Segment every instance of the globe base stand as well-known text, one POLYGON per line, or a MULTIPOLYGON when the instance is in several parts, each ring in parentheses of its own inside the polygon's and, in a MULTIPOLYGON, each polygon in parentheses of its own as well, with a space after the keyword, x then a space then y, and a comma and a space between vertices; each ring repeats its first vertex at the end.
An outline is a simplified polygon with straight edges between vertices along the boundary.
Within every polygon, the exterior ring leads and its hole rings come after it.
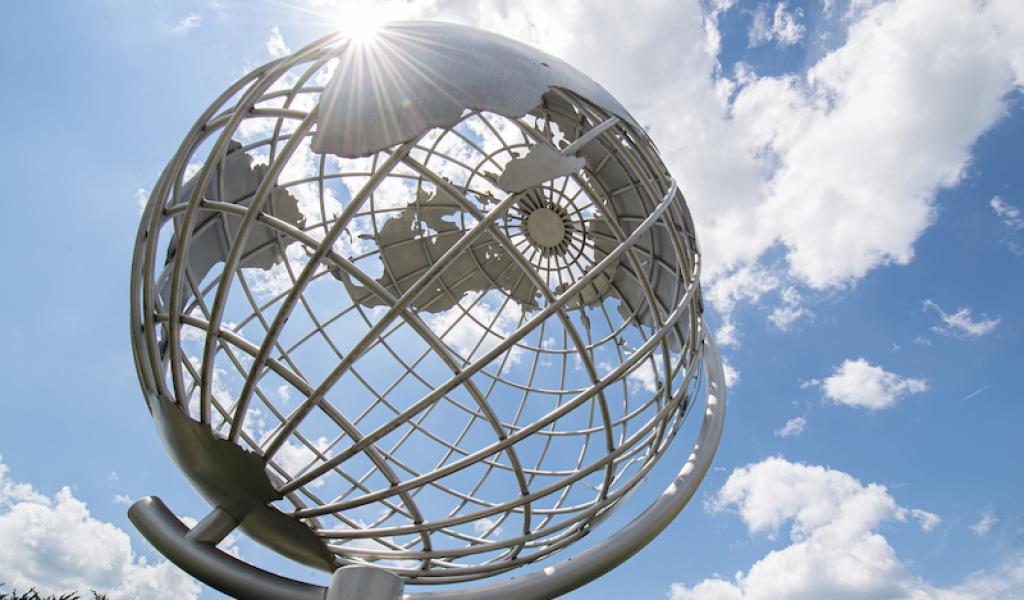
POLYGON ((370 566, 358 565, 354 565, 341 568, 334 572, 324 600, 397 600, 401 597, 404 587, 404 583, 400 577, 386 570, 370 566))
MULTIPOLYGON (((328 589, 269 573, 220 551, 215 545, 224 536, 204 536, 202 523, 189 530, 159 498, 150 496, 137 501, 130 509, 128 515, 133 524, 154 547, 182 569, 211 586, 235 597, 254 600, 399 600, 405 586, 401 578, 384 569, 361 565, 345 566, 334 572, 328 589)), ((215 509, 211 515, 222 515, 222 511, 215 509)))

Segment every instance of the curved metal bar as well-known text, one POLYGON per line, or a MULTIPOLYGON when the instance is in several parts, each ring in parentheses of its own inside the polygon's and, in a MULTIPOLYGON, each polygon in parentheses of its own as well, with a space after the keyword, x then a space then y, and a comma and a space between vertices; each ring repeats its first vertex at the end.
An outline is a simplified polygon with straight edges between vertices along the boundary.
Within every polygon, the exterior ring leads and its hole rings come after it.
POLYGON ((188 538, 189 530, 158 497, 149 496, 138 501, 128 510, 128 516, 132 523, 153 546, 176 565, 203 582, 233 597, 254 600, 325 600, 326 588, 294 580, 270 573, 235 558, 210 545, 188 538))

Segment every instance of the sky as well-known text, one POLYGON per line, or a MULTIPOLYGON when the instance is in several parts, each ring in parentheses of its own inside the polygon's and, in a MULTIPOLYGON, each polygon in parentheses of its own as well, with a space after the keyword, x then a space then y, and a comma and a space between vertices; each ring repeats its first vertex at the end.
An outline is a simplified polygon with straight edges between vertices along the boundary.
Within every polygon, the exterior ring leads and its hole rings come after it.
MULTIPOLYGON (((471 24, 529 43, 569 62, 607 88, 645 126, 689 201, 706 262, 702 277, 708 313, 731 375, 725 433, 712 469, 693 501, 662 535, 621 567, 568 596, 574 598, 1007 598, 1024 598, 1024 405, 1018 378, 1024 367, 1024 164, 1024 5, 1018 0, 644 1, 523 0, 360 2, 318 0, 278 2, 107 1, 18 3, 0 24, 0 67, 9 91, 0 97, 10 135, 0 149, 8 187, 3 201, 9 224, 1 241, 7 293, 0 300, 0 382, 0 583, 49 591, 97 589, 115 598, 220 598, 161 558, 129 524, 125 512, 134 499, 157 494, 180 515, 199 519, 209 511, 162 449, 135 378, 128 334, 129 267, 142 202, 193 121, 220 92, 248 70, 343 26, 409 17, 471 24)), ((276 557, 243 536, 231 536, 223 545, 248 561, 300 578, 324 583, 326 576, 276 557)), ((675 472, 690 450, 681 439, 651 478, 675 472)), ((652 483, 630 500, 642 506, 662 489, 652 483)))

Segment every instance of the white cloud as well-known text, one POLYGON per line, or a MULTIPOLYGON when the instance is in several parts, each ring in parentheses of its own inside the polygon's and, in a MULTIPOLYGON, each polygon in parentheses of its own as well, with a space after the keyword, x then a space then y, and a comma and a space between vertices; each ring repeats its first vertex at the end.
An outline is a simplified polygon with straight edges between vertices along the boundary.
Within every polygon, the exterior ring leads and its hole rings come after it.
POLYGON ((728 316, 739 301, 756 302, 765 294, 779 287, 780 283, 778 276, 766 269, 756 264, 750 264, 735 270, 728 274, 715 280, 714 285, 710 286, 706 293, 707 298, 711 301, 717 310, 728 316))
POLYGON ((727 319, 723 325, 715 332, 714 337, 719 346, 726 347, 732 347, 739 346, 739 341, 737 332, 737 328, 734 323, 727 319))
POLYGON ((980 520, 969 527, 977 536, 986 536, 991 530, 1000 520, 989 509, 983 512, 980 520))
POLYGON ((778 2, 769 18, 767 3, 759 5, 754 14, 751 26, 748 32, 749 47, 756 47, 770 42, 774 40, 781 46, 793 45, 802 39, 805 29, 799 21, 803 18, 803 10, 798 8, 791 12, 787 10, 786 2, 778 2))
POLYGON ((725 381, 727 388, 730 388, 737 384, 740 379, 740 371, 732 366, 724 357, 722 360, 722 365, 724 373, 725 381))
POLYGON ((663 371, 663 363, 656 359, 654 363, 657 367, 657 371, 650 360, 644 360, 639 363, 636 368, 627 375, 627 379, 630 385, 634 388, 641 388, 647 392, 653 393, 658 390, 659 383, 659 379, 658 375, 663 371))
POLYGON ((923 531, 929 532, 935 529, 942 521, 941 517, 933 513, 919 509, 911 509, 910 512, 912 517, 918 521, 920 526, 923 531))
POLYGON ((141 214, 148 202, 149 198, 149 192, 147 189, 139 187, 141 188, 137 188, 133 196, 138 210, 141 214))
POLYGON ((40 593, 61 593, 94 589, 114 600, 143 598, 159 600, 196 599, 200 591, 200 585, 171 563, 161 560, 152 564, 134 552, 128 534, 115 526, 92 517, 86 505, 75 497, 66 485, 51 498, 36 491, 30 484, 16 482, 7 477, 8 468, 0 461, 0 579, 12 589, 36 588, 40 593))
POLYGON ((990 205, 997 216, 1006 226, 1015 229, 1024 229, 1024 213, 1018 208, 1008 203, 1000 197, 996 196, 990 201, 990 205))
POLYGON ((748 47, 756 47, 771 41, 772 37, 772 33, 766 4, 760 4, 754 13, 750 27, 748 31, 748 47))
POLYGON ((873 411, 892 407, 902 396, 925 392, 928 388, 926 380, 905 377, 886 371, 881 367, 872 365, 862 358, 854 360, 844 360, 842 364, 834 369, 834 373, 821 382, 821 387, 827 397, 837 403, 855 407, 866 408, 873 411))
POLYGON ((732 319, 732 312, 739 302, 755 303, 770 292, 779 288, 782 284, 778 274, 757 264, 749 264, 738 268, 727 274, 717 277, 704 291, 706 298, 723 319, 723 325, 716 333, 716 339, 721 346, 740 346, 738 329, 732 319))
POLYGON ((197 174, 203 168, 203 163, 191 162, 187 164, 182 176, 182 181, 185 182, 189 180, 197 174))
POLYGON ((268 269, 260 268, 249 268, 243 269, 251 289, 259 300, 264 300, 270 297, 278 296, 292 289, 294 281, 292 276, 297 277, 302 271, 308 261, 309 256, 302 245, 295 243, 285 247, 285 257, 289 264, 285 265, 284 261, 277 262, 268 269))
MULTIPOLYGON (((983 6, 968 0, 949 0, 937 11, 934 3, 882 2, 849 26, 846 44, 823 56, 805 75, 751 78, 740 82, 731 109, 734 124, 751 135, 750 147, 759 148, 779 166, 766 165, 763 192, 747 202, 746 233, 718 240, 724 229, 712 224, 710 250, 729 244, 748 246, 743 255, 759 254, 779 241, 785 246, 791 274, 815 287, 831 287, 858 279, 874 268, 890 263, 905 264, 913 258, 913 243, 935 218, 932 206, 937 190, 956 185, 963 175, 974 140, 1005 114, 1004 96, 1021 82, 1010 68, 1018 45, 1004 37, 1023 16, 998 3, 1009 23, 1003 27, 995 2, 983 6), (967 84, 972 93, 950 94, 941 91, 967 84)), ((699 190, 691 191, 699 212, 702 197, 718 197, 721 193, 705 196, 699 190)), ((724 214, 723 208, 717 221, 743 217, 724 214)))
POLYGON ((473 528, 476 533, 481 536, 488 532, 493 526, 494 528, 489 537, 496 538, 500 536, 503 531, 501 526, 494 527, 497 522, 492 519, 484 518, 473 521, 473 528))
POLYGON ((197 28, 202 24, 202 17, 196 13, 192 12, 177 22, 173 29, 175 32, 184 33, 197 28))
POLYGON ((775 308, 769 316, 769 321, 777 328, 783 331, 788 331, 793 323, 806 313, 805 308, 787 305, 783 305, 775 308))
POLYGON ((980 571, 967 577, 964 582, 948 590, 943 590, 938 594, 932 595, 943 600, 973 600, 1012 599, 1024 597, 1024 557, 1017 556, 1006 561, 997 568, 980 571))
POLYGON ((947 313, 931 299, 925 300, 923 304, 925 308, 934 310, 940 317, 942 324, 932 327, 932 331, 945 335, 951 335, 959 337, 979 337, 992 332, 1001 321, 999 318, 988 318, 983 314, 979 320, 973 319, 969 308, 959 307, 955 313, 947 313))
POLYGON ((113 498, 114 503, 118 504, 129 505, 133 502, 130 496, 122 494, 115 494, 113 498))
POLYGON ((902 520, 904 515, 884 486, 873 484, 865 486, 847 473, 823 467, 790 462, 780 457, 771 457, 759 462, 735 469, 709 505, 713 511, 735 510, 752 534, 777 534, 782 526, 792 520, 791 538, 804 540, 810 534, 831 524, 853 525, 854 529, 870 527, 885 520, 893 519, 902 520))
POLYGON ((802 298, 798 290, 791 286, 784 289, 780 294, 781 304, 774 309, 768 318, 773 325, 780 330, 785 331, 789 331, 792 327, 794 323, 802 317, 809 316, 814 316, 812 312, 801 305, 802 298))
POLYGON ((912 574, 879 530, 887 523, 917 519, 924 531, 931 531, 941 519, 929 512, 900 507, 884 485, 861 483, 849 474, 824 467, 793 463, 777 456, 735 470, 707 506, 714 512, 736 512, 752 535, 765 534, 775 536, 788 527, 788 544, 767 554, 730 580, 715 576, 691 586, 674 583, 668 596, 672 600, 706 600, 719 599, 744 600, 818 598, 887 598, 979 600, 994 597, 1008 597, 1024 589, 1024 569, 1019 559, 1010 560, 997 570, 970 575, 962 584, 943 590, 912 574), (1011 593, 999 596, 984 593, 991 590, 1011 593))
POLYGON ((291 51, 284 40, 279 27, 275 26, 271 30, 271 34, 266 43, 266 48, 269 54, 275 58, 282 58, 290 54, 291 51))
MULTIPOLYGON (((478 359, 500 343, 521 324, 523 318, 521 306, 514 302, 504 302, 504 296, 494 291, 476 295, 467 295, 456 305, 450 309, 431 315, 427 320, 428 325, 450 347, 467 361, 478 359)), ((524 350, 519 345, 515 345, 496 359, 494 364, 503 363, 503 371, 520 362, 524 350)), ((642 377, 643 373, 638 370, 634 375, 642 377)))
POLYGON ((779 437, 794 437, 803 433, 806 427, 806 419, 803 417, 794 417, 786 422, 780 429, 775 430, 774 434, 779 437))
MULTIPOLYGON (((278 450, 273 458, 274 462, 293 478, 303 473, 314 461, 321 462, 313 451, 305 444, 298 441, 294 442, 286 441, 278 450)), ((330 443, 326 437, 320 436, 315 440, 311 440, 312 445, 321 453, 326 453, 330 443)), ((325 480, 323 476, 312 482, 311 486, 315 488, 324 486, 325 480)))

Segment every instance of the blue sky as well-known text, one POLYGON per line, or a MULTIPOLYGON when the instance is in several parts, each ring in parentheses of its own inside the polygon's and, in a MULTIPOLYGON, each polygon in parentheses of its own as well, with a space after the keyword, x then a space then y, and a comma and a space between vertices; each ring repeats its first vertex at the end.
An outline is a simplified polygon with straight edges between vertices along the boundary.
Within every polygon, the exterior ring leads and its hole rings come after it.
MULTIPOLYGON (((0 416, 0 580, 56 590, 97 588, 116 597, 220 597, 174 571, 134 532, 125 515, 128 501, 157 494, 180 514, 201 518, 208 511, 161 448, 135 379, 128 337, 128 276, 140 202, 196 117, 221 90, 284 46, 297 48, 354 18, 432 18, 473 24, 522 40, 563 58, 603 84, 647 127, 690 201, 709 266, 703 281, 724 355, 735 374, 722 446, 698 496, 661 537, 621 567, 571 598, 750 598, 819 597, 1008 598, 1024 596, 1024 493, 1021 304, 1024 293, 1024 6, 1015 0, 771 2, 710 1, 629 3, 450 1, 356 2, 99 2, 22 4, 0 25, 8 140, 0 149, 8 181, 4 269, 8 283, 0 311, 4 388, 0 416)), ((324 575, 284 562, 244 538, 230 541, 245 559, 302 578, 324 581, 324 575)), ((673 473, 688 451, 682 439, 651 478, 673 473)), ((641 506, 662 488, 654 482, 631 500, 641 506)))

